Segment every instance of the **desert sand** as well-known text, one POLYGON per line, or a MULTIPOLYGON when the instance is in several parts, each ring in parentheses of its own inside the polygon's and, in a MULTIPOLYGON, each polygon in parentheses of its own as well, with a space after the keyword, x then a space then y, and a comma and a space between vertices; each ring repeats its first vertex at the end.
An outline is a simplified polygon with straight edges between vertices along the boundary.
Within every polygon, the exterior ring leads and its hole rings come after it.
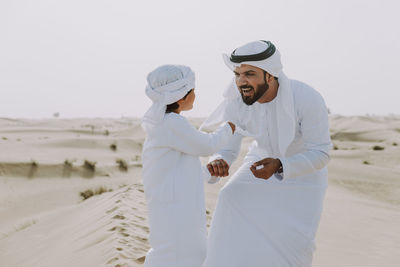
MULTIPOLYGON (((55 119, 32 120, 0 118, 0 267, 53 267, 142 266, 146 252, 149 248, 147 214, 141 177, 141 150, 145 136, 137 119, 130 118, 112 119, 55 119)), ((325 200, 323 213, 318 232, 313 266, 325 267, 334 266, 400 266, 400 116, 361 116, 345 117, 331 114, 330 120, 332 140, 334 144, 329 165, 329 185, 325 200)), ((206 185, 207 219, 210 224, 219 190, 229 178, 224 178, 219 184, 206 185)), ((231 166, 231 175, 238 167, 252 139, 246 138, 243 143, 240 158, 231 166)), ((191 119, 194 125, 199 126, 203 119, 191 119)))

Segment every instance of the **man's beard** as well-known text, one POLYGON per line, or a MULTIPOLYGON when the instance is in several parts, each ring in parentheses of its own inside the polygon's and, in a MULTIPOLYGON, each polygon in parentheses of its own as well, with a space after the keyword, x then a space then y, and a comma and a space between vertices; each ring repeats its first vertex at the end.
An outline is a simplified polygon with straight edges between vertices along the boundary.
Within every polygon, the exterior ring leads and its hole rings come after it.
POLYGON ((243 102, 248 105, 252 105, 253 104, 262 97, 269 87, 268 83, 264 82, 264 84, 261 84, 257 85, 257 89, 255 91, 253 96, 244 96, 242 90, 244 88, 251 88, 253 91, 254 89, 255 88, 249 85, 243 86, 238 87, 241 89, 240 91, 242 98, 243 102))

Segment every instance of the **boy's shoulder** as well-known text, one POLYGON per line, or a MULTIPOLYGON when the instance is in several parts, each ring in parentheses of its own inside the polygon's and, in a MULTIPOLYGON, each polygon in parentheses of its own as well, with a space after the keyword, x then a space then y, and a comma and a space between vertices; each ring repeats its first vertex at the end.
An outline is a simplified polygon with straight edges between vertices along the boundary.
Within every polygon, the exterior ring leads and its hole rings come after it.
POLYGON ((185 120, 187 119, 179 114, 172 112, 168 113, 166 113, 164 117, 164 121, 180 121, 185 120))
POLYGON ((184 125, 189 124, 189 121, 184 117, 179 114, 171 112, 172 113, 166 113, 164 117, 163 124, 164 127, 179 127, 180 125, 184 125))

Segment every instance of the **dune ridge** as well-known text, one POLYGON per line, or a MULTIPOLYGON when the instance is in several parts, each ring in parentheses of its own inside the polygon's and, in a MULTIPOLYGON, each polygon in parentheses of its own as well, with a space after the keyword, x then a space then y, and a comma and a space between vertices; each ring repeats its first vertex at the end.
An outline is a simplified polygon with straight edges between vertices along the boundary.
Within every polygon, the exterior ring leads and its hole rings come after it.
POLYGON ((98 196, 94 196, 78 205, 69 206, 56 211, 38 216, 35 223, 21 230, 11 233, 0 239, 0 250, 15 264, 9 266, 40 266, 125 266, 137 262, 143 261, 135 255, 140 254, 145 254, 148 248, 142 244, 147 240, 149 230, 146 224, 145 206, 142 185, 138 184, 122 187, 114 192, 109 192, 98 196), (29 264, 24 263, 24 259, 20 259, 22 254, 29 258, 29 264), (31 236, 26 240, 24 236, 31 236), (25 241, 19 242, 21 238, 25 241), (135 206, 130 205, 135 202, 135 206))

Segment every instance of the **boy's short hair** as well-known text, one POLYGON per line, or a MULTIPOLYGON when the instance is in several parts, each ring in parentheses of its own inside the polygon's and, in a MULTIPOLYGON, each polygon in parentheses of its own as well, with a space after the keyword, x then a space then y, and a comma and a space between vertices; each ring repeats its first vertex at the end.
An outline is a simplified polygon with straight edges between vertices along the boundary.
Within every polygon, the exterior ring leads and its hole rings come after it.
MULTIPOLYGON (((179 104, 176 102, 173 103, 168 105, 167 104, 166 113, 170 113, 174 111, 179 108, 179 104)), ((192 89, 181 99, 186 99, 186 98, 190 93, 191 92, 194 90, 192 89)))

